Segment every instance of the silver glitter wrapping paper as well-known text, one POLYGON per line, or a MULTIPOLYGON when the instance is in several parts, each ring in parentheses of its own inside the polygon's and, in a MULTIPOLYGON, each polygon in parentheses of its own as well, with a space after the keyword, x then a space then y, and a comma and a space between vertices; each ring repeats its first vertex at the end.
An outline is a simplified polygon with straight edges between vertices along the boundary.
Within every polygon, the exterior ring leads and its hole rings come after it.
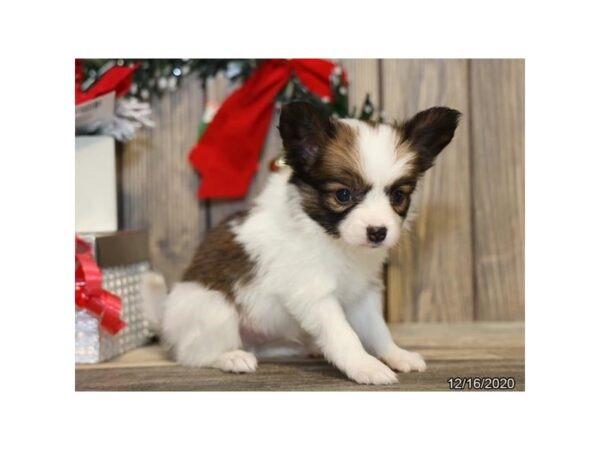
POLYGON ((128 325, 114 336, 103 330, 99 325, 99 319, 84 309, 76 308, 75 315, 75 363, 97 363, 114 357, 136 347, 143 345, 152 336, 148 322, 144 317, 143 310, 143 301, 141 295, 141 275, 150 269, 149 261, 132 264, 105 268, 102 268, 103 288, 119 296, 122 301, 122 318, 128 325))

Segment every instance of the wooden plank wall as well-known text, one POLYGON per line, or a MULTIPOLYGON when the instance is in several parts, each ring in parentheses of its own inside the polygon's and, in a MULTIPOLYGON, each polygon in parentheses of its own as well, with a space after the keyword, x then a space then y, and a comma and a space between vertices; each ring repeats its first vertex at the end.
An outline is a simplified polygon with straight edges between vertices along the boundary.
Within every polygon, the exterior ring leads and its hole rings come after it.
MULTIPOLYGON (((524 318, 524 106, 524 62, 519 60, 367 60, 338 60, 347 71, 350 81, 350 104, 359 106, 369 92, 375 105, 382 105, 387 119, 404 119, 427 107, 443 104, 460 110, 464 116, 453 143, 441 154, 436 165, 423 179, 415 202, 418 210, 411 231, 391 254, 388 270, 388 291, 387 312, 389 321, 417 321, 520 320, 524 318)), ((187 153, 194 144, 205 98, 220 101, 232 90, 223 78, 211 79, 204 94, 197 79, 190 76, 176 93, 167 95, 153 103, 156 128, 142 132, 124 148, 121 157, 122 226, 129 228, 143 227, 150 229, 150 247, 154 266, 172 283, 178 279, 206 230, 207 212, 213 224, 235 211, 246 207, 263 187, 268 175, 268 164, 282 149, 276 128, 277 110, 261 158, 261 167, 246 199, 238 201, 214 201, 208 206, 195 198, 199 180, 187 160, 187 153)))
POLYGON ((473 239, 476 255, 474 276, 477 293, 475 300, 475 319, 480 320, 505 320, 524 319, 524 90, 524 60, 477 60, 472 62, 470 91, 471 105, 470 125, 472 140, 472 181, 474 234, 473 239))
MULTIPOLYGON (((471 320, 473 316, 473 297, 469 169, 469 133, 463 122, 459 127, 451 145, 441 153, 435 166, 427 172, 420 184, 415 204, 417 214, 412 226, 412 233, 406 235, 398 250, 392 252, 388 274, 390 299, 388 313, 392 321, 450 321, 471 320)), ((405 119, 422 110, 435 105, 447 105, 468 115, 468 64, 466 60, 385 60, 383 71, 383 106, 389 118, 405 119)))
POLYGON ((164 274, 170 284, 176 280, 189 262, 198 243, 205 231, 205 210, 200 208, 196 195, 198 178, 187 161, 187 153, 195 142, 197 130, 203 107, 203 96, 198 81, 191 78, 184 80, 180 90, 154 101, 152 105, 155 128, 141 130, 134 140, 125 145, 121 156, 120 189, 123 206, 120 219, 124 228, 145 228, 149 230, 150 240, 149 244, 153 266, 164 274))

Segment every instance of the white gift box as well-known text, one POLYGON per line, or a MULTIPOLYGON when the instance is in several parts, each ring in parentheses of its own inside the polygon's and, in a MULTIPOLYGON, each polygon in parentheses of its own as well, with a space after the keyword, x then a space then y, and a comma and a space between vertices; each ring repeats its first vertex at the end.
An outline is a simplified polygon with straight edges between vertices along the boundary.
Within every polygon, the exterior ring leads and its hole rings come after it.
POLYGON ((144 313, 144 305, 142 279, 150 270, 149 256, 147 247, 148 235, 143 231, 122 231, 115 233, 101 233, 79 234, 81 238, 91 244, 95 260, 102 272, 102 288, 120 297, 122 302, 121 318, 128 324, 114 336, 101 328, 99 318, 85 309, 76 307, 75 314, 75 363, 95 363, 103 361, 145 344, 153 334, 144 313))
POLYGON ((83 136, 75 138, 75 157, 76 163, 75 182, 75 196, 76 202, 75 207, 76 217, 75 228, 76 232, 103 232, 116 231, 118 226, 117 217, 117 200, 115 142, 112 137, 102 136, 83 136))

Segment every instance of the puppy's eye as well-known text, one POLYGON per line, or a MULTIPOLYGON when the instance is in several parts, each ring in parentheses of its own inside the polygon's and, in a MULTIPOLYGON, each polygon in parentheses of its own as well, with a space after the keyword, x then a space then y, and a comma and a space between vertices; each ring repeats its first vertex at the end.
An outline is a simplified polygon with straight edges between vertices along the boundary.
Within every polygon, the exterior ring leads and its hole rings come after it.
POLYGON ((391 199, 392 203, 396 204, 400 204, 404 200, 405 196, 404 192, 399 188, 397 188, 392 191, 391 195, 391 199))
POLYGON ((340 189, 335 192, 335 196, 337 201, 342 204, 346 204, 352 200, 352 194, 350 190, 348 189, 340 189))

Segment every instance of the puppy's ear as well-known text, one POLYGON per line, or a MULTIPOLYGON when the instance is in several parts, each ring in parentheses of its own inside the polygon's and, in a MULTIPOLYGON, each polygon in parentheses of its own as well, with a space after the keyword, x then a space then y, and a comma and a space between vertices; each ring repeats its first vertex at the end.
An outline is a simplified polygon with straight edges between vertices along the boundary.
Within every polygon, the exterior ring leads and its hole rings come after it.
POLYGON ((451 141, 458 124, 461 114, 459 111, 445 107, 434 107, 418 113, 414 117, 407 121, 402 126, 403 140, 407 141, 411 147, 418 153, 420 162, 420 167, 423 172, 432 166, 435 158, 451 141))
POLYGON ((314 163, 323 147, 334 134, 334 126, 326 112, 321 108, 306 102, 297 101, 289 103, 283 106, 278 127, 283 143, 285 151, 285 161, 294 171, 302 173, 307 171, 314 163))

